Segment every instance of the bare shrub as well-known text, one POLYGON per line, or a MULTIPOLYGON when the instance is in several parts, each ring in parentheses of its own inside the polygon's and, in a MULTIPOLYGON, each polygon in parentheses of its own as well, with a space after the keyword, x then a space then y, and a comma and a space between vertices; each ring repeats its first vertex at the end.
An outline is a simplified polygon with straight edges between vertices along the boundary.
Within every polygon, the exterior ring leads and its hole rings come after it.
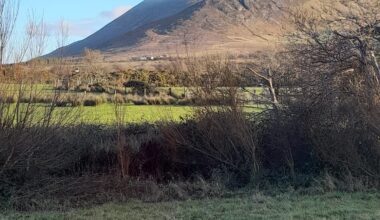
POLYGON ((296 89, 292 89, 292 97, 284 102, 287 107, 287 115, 291 118, 298 118, 296 124, 303 128, 305 132, 301 136, 312 148, 310 153, 315 154, 322 165, 333 170, 337 176, 347 172, 357 177, 362 175, 374 178, 379 178, 380 165, 378 162, 380 157, 379 150, 379 133, 376 127, 379 121, 379 70, 375 54, 378 54, 379 34, 378 30, 379 22, 379 15, 376 11, 380 8, 379 1, 365 0, 357 0, 353 1, 328 1, 327 7, 323 7, 319 12, 319 14, 305 10, 294 11, 292 15, 297 32, 289 37, 288 51, 289 63, 293 66, 290 76, 296 89))
POLYGON ((83 99, 83 105, 86 106, 95 106, 106 103, 107 101, 107 96, 103 94, 104 95, 99 95, 87 94, 83 99))
MULTIPOLYGON (((38 105, 34 104, 40 95, 41 91, 36 83, 36 79, 24 77, 40 69, 39 62, 30 61, 25 65, 20 62, 25 58, 33 58, 36 56, 41 56, 43 52, 46 34, 43 19, 38 21, 31 19, 26 28, 25 41, 21 43, 22 47, 17 50, 13 51, 15 63, 9 66, 6 70, 13 75, 12 79, 4 81, 0 84, 0 97, 11 97, 11 100, 8 98, 0 100, 0 176, 5 178, 13 173, 21 176, 34 173, 35 170, 40 168, 47 161, 40 158, 40 153, 50 148, 57 126, 64 126, 76 116, 72 111, 63 110, 56 114, 55 109, 56 109, 60 93, 52 93, 46 103, 42 105, 38 105)), ((15 19, 15 17, 7 17, 4 19, 15 19)), ((53 160, 58 158, 49 158, 46 160, 53 160)), ((4 22, 12 22, 4 20, 0 19, 4 22)))
POLYGON ((206 176, 211 175, 213 169, 229 170, 228 172, 236 173, 239 180, 235 179, 233 184, 244 184, 249 182, 250 178, 259 172, 260 168, 260 161, 257 152, 257 146, 254 126, 248 121, 244 113, 232 111, 219 111, 215 112, 204 112, 199 114, 194 121, 190 121, 182 125, 176 126, 164 126, 160 129, 162 133, 164 145, 167 147, 173 161, 180 161, 185 166, 206 176))
POLYGON ((13 34, 18 16, 19 10, 20 1, 18 0, 11 1, 7 0, 1 0, 0 3, 0 67, 2 68, 4 63, 9 56, 14 48, 9 47, 13 45, 9 45, 11 38, 13 34))
MULTIPOLYGON (((217 57, 195 58, 191 58, 186 61, 185 73, 191 84, 192 92, 196 98, 197 104, 201 106, 194 110, 195 114, 194 119, 180 126, 163 126, 162 131, 165 145, 169 148, 171 152, 181 152, 178 154, 174 153, 174 157, 178 156, 177 160, 193 165, 195 170, 197 166, 204 166, 204 171, 209 172, 213 169, 226 169, 237 174, 242 178, 240 183, 246 182, 260 170, 260 160, 258 156, 258 152, 255 127, 244 112, 242 106, 243 102, 240 100, 238 90, 239 72, 236 66, 227 59, 216 56, 217 57), (187 159, 182 157, 186 155, 187 159)), ((201 168, 198 172, 202 172, 201 168)))
POLYGON ((95 83, 99 83, 98 80, 100 77, 98 76, 103 74, 103 63, 102 63, 104 58, 100 51, 88 49, 86 47, 83 53, 83 59, 85 67, 84 76, 83 75, 85 82, 86 82, 91 85, 91 84, 95 83))
POLYGON ((59 115, 55 114, 55 101, 49 104, 42 106, 35 105, 32 101, 21 103, 20 95, 21 96, 29 95, 29 100, 32 100, 36 91, 37 91, 33 85, 18 85, 17 99, 16 103, 0 102, 0 125, 1 129, 0 134, 0 140, 2 144, 0 148, 1 154, 0 164, 1 164, 0 174, 4 174, 9 171, 18 170, 17 172, 29 172, 36 164, 40 163, 39 158, 35 158, 35 154, 49 146, 55 131, 54 127, 58 125, 63 126, 71 121, 75 115, 72 111, 61 111, 59 115))

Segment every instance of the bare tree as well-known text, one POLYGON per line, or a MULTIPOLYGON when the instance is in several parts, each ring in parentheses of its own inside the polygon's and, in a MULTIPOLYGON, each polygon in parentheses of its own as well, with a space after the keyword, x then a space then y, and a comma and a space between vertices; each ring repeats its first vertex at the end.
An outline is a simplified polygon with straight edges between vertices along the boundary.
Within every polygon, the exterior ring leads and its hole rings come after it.
POLYGON ((0 176, 10 170, 17 169, 28 172, 32 166, 32 161, 36 162, 35 154, 43 148, 48 146, 47 144, 51 139, 55 130, 58 126, 67 123, 74 114, 72 110, 65 110, 53 116, 58 99, 58 93, 46 95, 52 99, 43 105, 36 105, 35 103, 42 93, 31 76, 35 76, 39 73, 40 67, 39 62, 32 60, 22 63, 23 58, 32 58, 42 56, 45 47, 46 31, 43 19, 37 19, 31 16, 26 28, 25 33, 24 42, 19 42, 20 46, 16 47, 18 51, 14 51, 15 57, 14 64, 7 66, 6 70, 14 73, 14 78, 10 81, 3 81, 0 85, 0 176))
POLYGON ((247 67, 248 72, 254 76, 258 81, 262 83, 264 89, 268 91, 267 93, 259 94, 256 93, 252 95, 262 101, 270 103, 275 109, 280 107, 279 93, 281 80, 283 74, 281 71, 281 61, 278 55, 279 54, 267 52, 269 53, 259 55, 247 67))
MULTIPOLYGON (((356 94, 363 105, 373 109, 376 105, 376 98, 379 94, 380 90, 380 71, 378 62, 375 55, 380 53, 378 47, 380 40, 379 36, 380 16, 378 12, 380 8, 380 2, 375 0, 358 0, 348 1, 340 0, 338 1, 327 1, 325 5, 318 14, 301 10, 293 13, 294 23, 297 30, 291 37, 290 51, 297 56, 298 70, 301 74, 304 81, 308 80, 310 84, 318 81, 325 91, 337 88, 330 83, 336 83, 335 79, 339 76, 346 76, 350 75, 354 79, 349 86, 350 91, 356 94)), ((310 90, 310 86, 304 90, 310 90)))
POLYGON ((62 18, 58 25, 58 29, 56 30, 55 37, 58 54, 57 59, 56 57, 54 65, 54 69, 53 71, 57 78, 56 80, 55 87, 57 87, 62 88, 66 86, 68 87, 68 85, 63 85, 63 81, 66 80, 67 82, 69 75, 69 71, 67 59, 65 57, 65 46, 67 45, 69 38, 69 26, 66 21, 62 18))
POLYGON ((357 175, 363 174, 379 177, 379 159, 380 113, 380 79, 377 56, 379 52, 380 1, 374 0, 353 0, 349 1, 341 0, 336 1, 328 0, 318 9, 299 9, 290 11, 295 30, 288 38, 287 53, 287 62, 291 69, 290 75, 294 86, 293 98, 285 103, 289 110, 288 118, 298 117, 295 123, 305 131, 320 159, 333 166, 344 167, 357 175), (366 144, 361 143, 365 140, 366 144))
POLYGON ((44 55, 45 50, 47 43, 47 37, 48 35, 46 25, 43 16, 39 19, 37 19, 35 15, 31 14, 30 16, 29 14, 29 21, 27 25, 27 35, 30 40, 28 59, 29 60, 40 57, 40 56, 44 55))
POLYGON ((0 0, 0 64, 2 65, 4 62, 5 54, 11 37, 13 33, 18 16, 20 1, 18 0, 0 0))
POLYGON ((85 66, 85 71, 86 79, 90 81, 89 83, 91 84, 96 80, 100 79, 102 77, 98 76, 102 74, 102 63, 104 58, 100 51, 96 50, 92 50, 87 48, 86 47, 83 53, 83 57, 85 66))
POLYGON ((66 46, 68 42, 69 36, 69 26, 65 20, 64 19, 60 19, 62 20, 59 22, 58 28, 56 32, 56 45, 59 51, 59 55, 60 57, 64 57, 64 46, 66 46))

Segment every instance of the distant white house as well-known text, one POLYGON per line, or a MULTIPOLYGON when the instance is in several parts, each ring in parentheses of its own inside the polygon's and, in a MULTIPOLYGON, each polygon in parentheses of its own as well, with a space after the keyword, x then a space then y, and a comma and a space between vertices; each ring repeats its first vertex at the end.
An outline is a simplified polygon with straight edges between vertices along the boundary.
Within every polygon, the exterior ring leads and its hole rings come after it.
POLYGON ((132 57, 133 62, 134 61, 148 61, 161 60, 169 58, 169 56, 167 55, 162 55, 158 56, 148 56, 132 57))

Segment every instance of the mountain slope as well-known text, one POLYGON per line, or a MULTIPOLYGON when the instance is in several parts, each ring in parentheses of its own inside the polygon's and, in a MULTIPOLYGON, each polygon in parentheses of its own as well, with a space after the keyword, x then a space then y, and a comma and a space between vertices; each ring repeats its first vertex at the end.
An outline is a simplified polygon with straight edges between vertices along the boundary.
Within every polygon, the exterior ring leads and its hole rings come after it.
MULTIPOLYGON (((131 56, 146 54, 160 54, 177 53, 191 50, 192 53, 209 51, 209 52, 232 51, 238 53, 246 51, 258 50, 267 47, 275 41, 275 36, 279 31, 283 19, 281 7, 290 6, 306 0, 146 0, 84 40, 73 43, 63 49, 65 56, 72 56, 80 55, 84 48, 99 49, 110 57, 131 56)), ((58 54, 56 50, 48 56, 54 56, 58 54)))
MULTIPOLYGON (((101 49, 103 44, 113 38, 120 36, 141 26, 160 19, 170 16, 179 12, 185 9, 190 6, 194 2, 191 0, 145 0, 133 8, 123 15, 113 21, 98 31, 83 40, 74 43, 66 47, 64 51, 65 55, 76 55, 82 52, 84 48, 101 49)), ((57 51, 50 54, 54 56, 57 52, 57 51)))

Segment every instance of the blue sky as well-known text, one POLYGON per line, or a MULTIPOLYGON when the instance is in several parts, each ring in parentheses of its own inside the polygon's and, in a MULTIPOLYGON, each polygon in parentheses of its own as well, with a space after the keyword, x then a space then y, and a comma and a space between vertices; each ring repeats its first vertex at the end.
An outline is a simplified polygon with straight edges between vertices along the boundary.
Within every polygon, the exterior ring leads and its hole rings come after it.
POLYGON ((46 52, 53 50, 56 46, 54 35, 57 31, 58 25, 63 19, 68 27, 70 36, 69 41, 71 42, 79 40, 84 38, 102 27, 140 2, 142 0, 21 0, 19 16, 15 36, 16 38, 20 36, 25 28, 29 16, 31 12, 37 17, 43 16, 50 36, 46 52))

